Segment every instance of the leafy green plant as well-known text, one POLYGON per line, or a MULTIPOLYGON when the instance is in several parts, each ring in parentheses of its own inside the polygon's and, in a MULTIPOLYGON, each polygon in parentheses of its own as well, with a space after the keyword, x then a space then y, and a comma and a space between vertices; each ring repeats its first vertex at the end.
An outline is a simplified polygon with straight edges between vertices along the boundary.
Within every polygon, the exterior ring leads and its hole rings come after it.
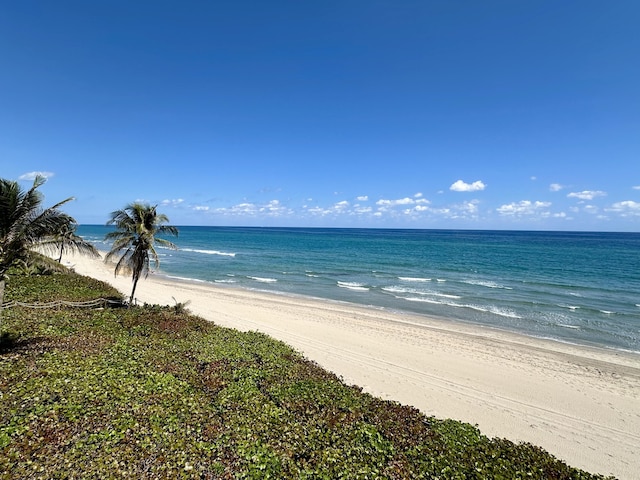
POLYGON ((43 196, 37 189, 46 182, 46 178, 38 174, 29 190, 24 191, 17 182, 0 178, 0 313, 1 315, 5 286, 9 269, 19 263, 31 267, 36 262, 49 263, 48 258, 34 251, 38 248, 45 251, 77 251, 97 256, 97 251, 93 246, 74 234, 73 240, 60 236, 61 232, 74 232, 76 220, 61 211, 60 207, 74 198, 68 198, 48 208, 42 208, 43 196))
POLYGON ((5 296, 5 302, 18 301, 25 303, 44 302, 57 300, 74 301, 84 301, 99 298, 107 298, 117 300, 122 300, 122 295, 114 288, 104 283, 89 277, 82 276, 75 274, 68 269, 60 266, 60 275, 56 275, 54 279, 47 276, 29 275, 22 275, 17 271, 11 277, 5 296))
MULTIPOLYGON (((286 345, 258 332, 243 332, 222 328, 169 306, 152 305, 138 308, 89 310, 8 308, 4 334, 8 337, 0 356, 0 478, 117 478, 218 478, 395 479, 418 478, 465 479, 587 479, 604 478, 569 467, 536 446, 485 437, 472 425, 426 416, 414 408, 379 399, 343 382, 286 345)), ((45 302, 62 296, 77 299, 115 294, 108 286, 70 273, 50 277, 46 283, 33 276, 11 282, 8 296, 25 295, 45 302)))

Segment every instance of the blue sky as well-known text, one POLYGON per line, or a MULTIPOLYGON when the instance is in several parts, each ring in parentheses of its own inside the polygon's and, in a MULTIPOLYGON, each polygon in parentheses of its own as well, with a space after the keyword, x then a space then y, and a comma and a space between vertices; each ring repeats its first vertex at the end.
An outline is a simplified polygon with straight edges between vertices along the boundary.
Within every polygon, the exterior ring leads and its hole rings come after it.
POLYGON ((384 0, 74 1, 24 0, 0 4, 0 176, 29 185, 35 171, 49 177, 42 189, 48 205, 72 195, 77 198, 64 209, 82 223, 105 223, 110 212, 138 199, 157 205, 177 225, 219 225, 640 231, 640 1, 474 1, 384 0))

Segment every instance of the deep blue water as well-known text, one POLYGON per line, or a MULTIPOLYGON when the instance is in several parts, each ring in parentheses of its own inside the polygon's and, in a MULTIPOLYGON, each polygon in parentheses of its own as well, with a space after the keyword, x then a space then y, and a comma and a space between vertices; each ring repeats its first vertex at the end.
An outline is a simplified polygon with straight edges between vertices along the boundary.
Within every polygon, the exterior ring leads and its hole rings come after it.
MULTIPOLYGON (((529 335, 577 343, 640 351, 640 233, 622 233, 416 230, 195 227, 179 227, 178 251, 162 249, 160 273, 170 276, 260 290, 317 297, 486 325, 529 335)), ((110 247, 101 242, 109 228, 104 226, 81 226, 77 232, 104 250, 110 247)))

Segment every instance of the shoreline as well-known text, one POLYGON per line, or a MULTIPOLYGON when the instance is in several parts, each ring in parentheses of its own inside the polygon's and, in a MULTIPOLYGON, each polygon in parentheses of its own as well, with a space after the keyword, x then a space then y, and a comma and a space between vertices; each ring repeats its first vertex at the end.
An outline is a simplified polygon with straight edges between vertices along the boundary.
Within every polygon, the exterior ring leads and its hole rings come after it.
MULTIPOLYGON (((507 331, 460 322, 322 299, 243 289, 158 275, 151 275, 139 281, 136 296, 141 303, 159 304, 190 303, 186 306, 192 313, 222 326, 246 331, 257 330, 283 341, 350 384, 356 384, 375 396, 414 406, 426 414, 442 418, 451 418, 478 425, 483 434, 534 443, 573 466, 597 473, 631 479, 640 468, 640 355, 634 352, 579 345, 521 335, 507 331)), ((77 272, 107 282, 128 296, 132 286, 131 277, 114 277, 113 269, 100 260, 77 256, 64 256, 65 263, 77 272)))
POLYGON ((224 289, 244 291, 261 295, 289 298, 302 301, 323 302, 359 309, 370 310, 376 312, 382 312, 399 318, 391 321, 403 322, 400 317, 413 318, 420 321, 403 323, 411 323, 416 326, 423 326, 428 327, 430 322, 436 322, 446 325, 453 325, 468 326, 470 329, 480 331, 484 333, 494 331, 498 334, 502 334, 516 338, 531 339, 535 342, 544 342, 557 343, 563 346, 589 350, 608 352, 614 354, 618 352, 626 355, 637 356, 640 362, 640 350, 635 350, 593 343, 583 343, 546 336, 539 336, 522 333, 492 325, 485 325, 457 318, 423 314, 401 309, 392 309, 382 306, 362 304, 346 301, 289 292, 264 290, 256 288, 248 288, 225 283, 220 283, 194 278, 181 277, 157 272, 150 272, 149 277, 160 281, 164 280, 168 283, 191 285, 204 285, 216 289, 224 289))

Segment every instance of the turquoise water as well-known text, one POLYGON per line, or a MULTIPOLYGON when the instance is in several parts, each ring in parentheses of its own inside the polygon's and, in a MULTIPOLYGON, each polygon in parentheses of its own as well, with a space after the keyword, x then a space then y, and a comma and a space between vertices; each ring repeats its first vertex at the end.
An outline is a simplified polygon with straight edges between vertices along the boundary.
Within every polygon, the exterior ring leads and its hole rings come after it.
MULTIPOLYGON (((410 230, 270 228, 208 227, 180 227, 180 236, 173 240, 181 249, 177 251, 161 250, 161 275, 250 289, 316 297, 473 323, 561 341, 640 351, 640 233, 622 233, 410 230)), ((80 226, 79 233, 102 249, 110 248, 102 241, 108 226, 80 226)))

